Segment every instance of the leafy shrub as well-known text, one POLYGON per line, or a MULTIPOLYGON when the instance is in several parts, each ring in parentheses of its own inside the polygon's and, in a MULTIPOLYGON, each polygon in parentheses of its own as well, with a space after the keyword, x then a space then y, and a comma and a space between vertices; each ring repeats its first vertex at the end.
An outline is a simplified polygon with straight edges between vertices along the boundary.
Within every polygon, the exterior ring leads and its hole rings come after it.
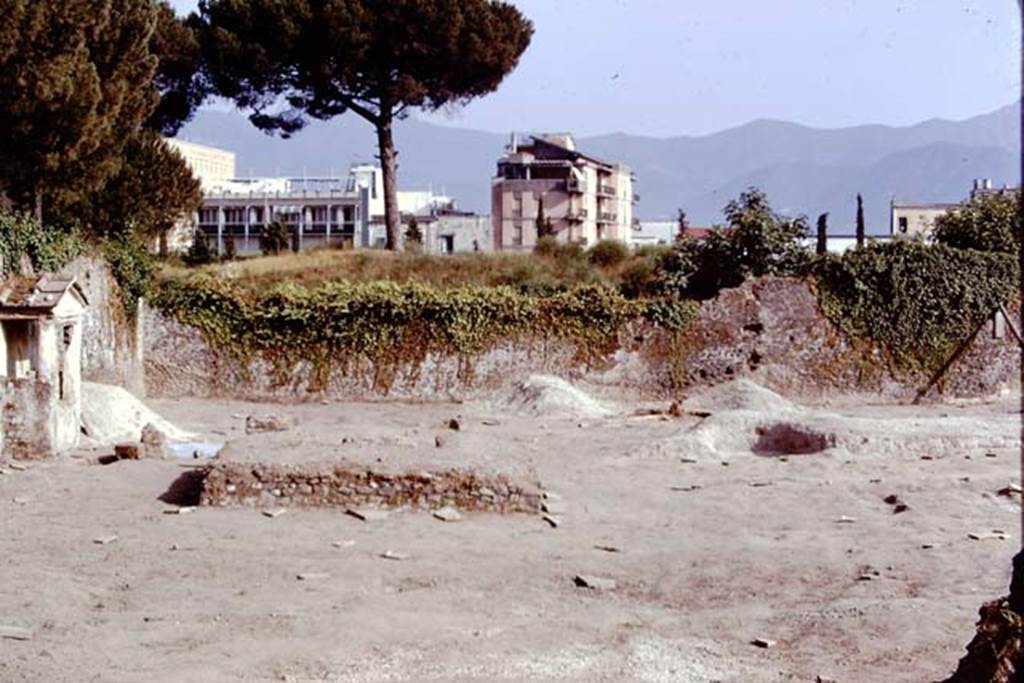
POLYGON ((120 288, 122 304, 128 317, 134 319, 139 299, 145 297, 150 293, 155 271, 154 258, 140 238, 133 232, 125 232, 107 237, 102 244, 103 254, 120 288))
POLYGON ((611 268, 619 265, 628 259, 630 255, 629 247, 622 242, 617 240, 601 240, 588 250, 586 255, 590 263, 602 268, 611 268))
POLYGON ((557 255, 560 246, 557 238, 552 235, 541 235, 538 239, 534 247, 534 253, 539 256, 552 258, 557 255))
POLYGON ((270 223, 261 225, 259 233, 259 243, 260 249, 264 255, 277 255, 284 251, 288 251, 290 239, 288 226, 283 222, 279 220, 275 220, 270 223))
POLYGON ((909 240, 899 240, 889 243, 873 243, 840 256, 828 256, 816 265, 817 291, 822 310, 833 322, 853 338, 874 342, 886 350, 897 366, 907 369, 932 369, 942 363, 957 346, 996 310, 997 306, 1013 298, 1018 269, 1015 258, 1005 254, 956 249, 943 245, 929 245, 909 240))
POLYGON ((193 240, 183 258, 184 262, 188 265, 193 266, 205 265, 213 262, 214 258, 213 250, 208 235, 200 228, 196 228, 193 234, 193 240))
POLYGON ((974 198, 937 219, 934 228, 934 237, 939 243, 956 248, 1017 254, 1021 240, 1021 210, 1019 198, 1014 194, 985 194, 974 198))
POLYGON ((19 273, 23 259, 27 259, 35 272, 56 272, 68 264, 71 260, 85 252, 87 245, 76 228, 64 229, 56 227, 42 227, 30 214, 0 210, 0 267, 5 276, 19 273))
POLYGON ((778 215, 771 208, 764 193, 755 188, 750 188, 726 206, 724 212, 729 226, 712 231, 706 238, 697 239, 684 234, 675 241, 671 251, 661 260, 658 278, 664 291, 679 296, 706 299, 715 296, 721 289, 738 286, 748 277, 797 275, 803 273, 810 263, 810 255, 804 243, 807 233, 807 223, 804 217, 792 219, 778 215))

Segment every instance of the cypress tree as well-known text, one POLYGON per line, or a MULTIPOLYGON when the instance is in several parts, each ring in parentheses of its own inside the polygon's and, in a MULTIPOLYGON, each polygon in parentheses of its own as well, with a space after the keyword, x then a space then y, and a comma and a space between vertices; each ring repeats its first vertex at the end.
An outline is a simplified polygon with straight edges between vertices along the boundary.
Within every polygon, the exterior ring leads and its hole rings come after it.
POLYGON ((827 212, 820 215, 817 220, 817 236, 816 253, 819 255, 825 255, 827 252, 827 226, 828 214, 827 212))
POLYGON ((862 247, 865 242, 865 225, 863 205, 863 200, 861 194, 858 193, 857 198, 856 231, 856 241, 857 247, 862 247))

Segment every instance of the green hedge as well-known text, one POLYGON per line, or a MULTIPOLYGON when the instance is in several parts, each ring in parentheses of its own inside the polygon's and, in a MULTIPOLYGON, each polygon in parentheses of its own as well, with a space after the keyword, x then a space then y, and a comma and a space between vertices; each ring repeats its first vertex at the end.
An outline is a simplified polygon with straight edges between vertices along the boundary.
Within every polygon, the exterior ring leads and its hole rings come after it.
POLYGON ((865 340, 881 346, 898 368, 910 370, 929 370, 938 367, 1000 304, 1012 300, 1017 289, 1017 262, 1011 255, 953 248, 942 245, 927 245, 913 240, 899 240, 889 243, 876 243, 821 260, 815 268, 819 300, 824 314, 855 340, 865 340))
POLYGON ((457 356, 466 360, 501 343, 532 337, 556 338, 574 343, 579 361, 595 363, 614 349, 620 329, 631 320, 644 319, 673 331, 684 328, 696 315, 699 306, 693 302, 628 300, 613 288, 586 286, 546 296, 529 295, 507 287, 466 286, 448 289, 417 283, 329 283, 310 290, 293 284, 280 285, 259 296, 247 296, 227 281, 201 276, 164 282, 155 290, 152 305, 177 320, 200 330, 213 347, 230 353, 245 366, 257 356, 269 361, 284 374, 299 360, 313 363, 313 389, 323 385, 332 367, 345 367, 346 362, 360 358, 373 360, 380 384, 389 384, 395 370, 404 365, 418 366, 430 352, 457 356))

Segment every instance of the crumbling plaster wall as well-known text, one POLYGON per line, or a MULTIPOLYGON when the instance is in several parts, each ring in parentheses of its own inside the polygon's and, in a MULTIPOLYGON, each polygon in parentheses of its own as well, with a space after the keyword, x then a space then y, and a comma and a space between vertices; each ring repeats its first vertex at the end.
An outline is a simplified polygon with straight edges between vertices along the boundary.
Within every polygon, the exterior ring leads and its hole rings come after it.
MULTIPOLYGON (((167 397, 190 396, 289 401, 328 398, 359 400, 387 397, 420 400, 464 398, 489 394, 533 374, 548 374, 615 387, 642 398, 670 398, 692 388, 748 377, 786 395, 814 397, 839 392, 867 392, 889 399, 908 400, 928 381, 927 375, 894 371, 881 351, 866 344, 854 345, 819 311, 817 298, 808 281, 785 278, 762 278, 722 292, 716 299, 704 303, 696 320, 685 331, 675 334, 648 325, 634 324, 620 331, 618 349, 600 368, 580 364, 570 343, 540 338, 507 344, 481 354, 467 363, 457 357, 429 356, 421 366, 400 368, 392 382, 380 383, 380 369, 367 360, 353 361, 346 368, 335 368, 325 386, 310 391, 310 364, 296 364, 281 383, 266 363, 257 360, 245 371, 227 354, 211 348, 196 329, 184 326, 152 309, 144 311, 146 376, 150 395, 167 397)), ((1011 337, 995 340, 989 329, 980 334, 966 354, 950 370, 931 396, 984 397, 1017 384, 1019 362, 1017 348, 1011 337)))

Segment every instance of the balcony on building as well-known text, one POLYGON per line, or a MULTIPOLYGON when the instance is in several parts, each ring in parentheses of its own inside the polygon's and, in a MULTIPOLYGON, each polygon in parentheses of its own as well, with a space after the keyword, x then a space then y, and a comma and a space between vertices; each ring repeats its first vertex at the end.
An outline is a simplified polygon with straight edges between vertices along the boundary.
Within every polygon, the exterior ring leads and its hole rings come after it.
POLYGON ((599 184, 597 191, 598 196, 602 197, 611 198, 616 198, 616 191, 614 187, 610 185, 603 184, 599 184))
POLYGON ((598 213, 597 220, 600 223, 613 223, 617 221, 617 214, 613 212, 608 212, 604 211, 598 213))
POLYGON ((571 222, 583 222, 588 216, 588 211, 584 208, 575 208, 569 210, 566 215, 566 219, 571 222))

